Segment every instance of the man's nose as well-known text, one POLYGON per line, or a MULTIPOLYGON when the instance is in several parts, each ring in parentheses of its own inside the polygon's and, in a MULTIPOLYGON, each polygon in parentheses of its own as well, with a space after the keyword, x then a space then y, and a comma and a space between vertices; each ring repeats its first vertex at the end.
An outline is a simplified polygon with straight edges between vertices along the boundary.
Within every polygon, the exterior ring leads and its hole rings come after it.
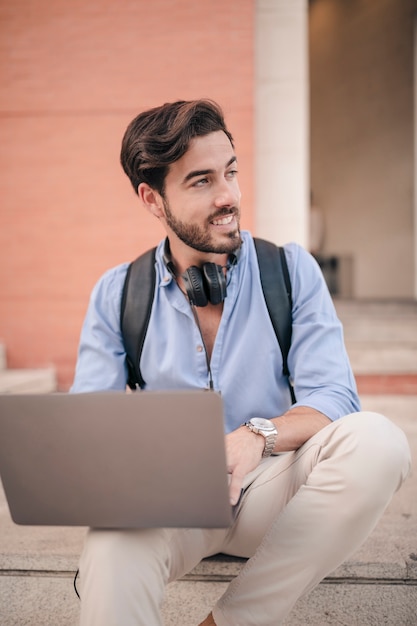
POLYGON ((219 185, 216 191, 215 203, 217 207, 228 206, 236 206, 239 204, 241 193, 237 181, 230 182, 224 179, 219 185))

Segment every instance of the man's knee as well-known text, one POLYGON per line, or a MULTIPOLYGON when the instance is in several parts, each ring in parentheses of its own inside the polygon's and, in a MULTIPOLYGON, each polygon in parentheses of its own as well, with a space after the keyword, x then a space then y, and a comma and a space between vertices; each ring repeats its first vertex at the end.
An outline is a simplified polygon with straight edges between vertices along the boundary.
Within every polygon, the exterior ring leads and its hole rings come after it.
POLYGON ((343 437, 343 454, 351 458, 350 469, 352 478, 356 477, 365 491, 367 487, 371 490, 379 486, 384 486, 388 491, 395 492, 409 473, 411 462, 410 448, 405 434, 391 420, 380 414, 372 412, 362 412, 349 415, 336 422, 337 437, 343 437))
POLYGON ((80 570, 81 584, 90 571, 100 572, 101 577, 112 579, 116 571, 118 577, 123 577, 125 573, 127 577, 134 576, 136 580, 149 577, 156 574, 164 579, 168 577, 168 566, 169 558, 168 543, 165 529, 146 529, 142 530, 89 530, 80 562, 80 570))

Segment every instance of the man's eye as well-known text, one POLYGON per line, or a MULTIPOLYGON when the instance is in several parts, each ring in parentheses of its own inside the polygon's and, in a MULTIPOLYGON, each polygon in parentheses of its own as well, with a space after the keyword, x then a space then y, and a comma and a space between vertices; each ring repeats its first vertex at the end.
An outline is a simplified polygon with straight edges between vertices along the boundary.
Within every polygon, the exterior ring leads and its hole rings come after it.
POLYGON ((237 176, 238 172, 238 170, 230 170, 227 174, 227 175, 229 178, 233 178, 237 176))
POLYGON ((204 178, 199 179, 192 185, 195 187, 203 186, 208 183, 208 178, 204 177, 204 178))

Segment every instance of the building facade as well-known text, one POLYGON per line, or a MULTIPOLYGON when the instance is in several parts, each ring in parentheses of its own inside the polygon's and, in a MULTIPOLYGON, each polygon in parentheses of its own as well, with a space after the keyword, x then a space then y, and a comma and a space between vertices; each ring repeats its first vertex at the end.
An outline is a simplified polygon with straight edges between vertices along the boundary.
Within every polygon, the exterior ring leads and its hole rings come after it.
POLYGON ((40 367, 53 364, 57 369, 60 389, 67 389, 72 379, 80 328, 92 286, 106 268, 134 258, 164 236, 157 222, 144 212, 119 165, 120 140, 128 123, 141 110, 172 100, 211 97, 222 105, 235 139, 239 160, 239 176, 243 197, 243 227, 279 243, 293 240, 310 247, 311 190, 320 215, 320 254, 323 259, 336 259, 344 270, 340 295, 353 298, 412 299, 417 296, 414 139, 415 35, 416 0, 312 0, 234 0, 225 4, 219 0, 197 3, 186 0, 83 0, 22 0, 0 6, 1 49, 0 120, 2 141, 0 151, 1 220, 0 229, 0 339, 6 345, 9 367, 40 367))

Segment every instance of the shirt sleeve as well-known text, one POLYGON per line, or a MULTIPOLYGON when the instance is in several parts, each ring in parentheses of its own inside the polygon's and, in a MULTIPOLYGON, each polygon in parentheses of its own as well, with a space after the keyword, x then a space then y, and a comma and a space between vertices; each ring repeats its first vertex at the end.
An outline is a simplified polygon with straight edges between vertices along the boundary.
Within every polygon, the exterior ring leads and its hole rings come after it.
POLYGON ((92 291, 88 308, 81 333, 77 362, 74 381, 70 391, 74 393, 110 390, 125 390, 127 378, 127 370, 125 360, 125 353, 120 326, 120 312, 122 292, 128 264, 123 264, 106 272, 97 283, 92 291))
POLYGON ((288 361, 297 402, 295 406, 308 406, 321 412, 333 420, 361 409, 355 381, 344 343, 343 330, 321 271, 313 257, 305 250, 296 244, 290 244, 285 247, 291 280, 293 296, 293 335, 288 361))

